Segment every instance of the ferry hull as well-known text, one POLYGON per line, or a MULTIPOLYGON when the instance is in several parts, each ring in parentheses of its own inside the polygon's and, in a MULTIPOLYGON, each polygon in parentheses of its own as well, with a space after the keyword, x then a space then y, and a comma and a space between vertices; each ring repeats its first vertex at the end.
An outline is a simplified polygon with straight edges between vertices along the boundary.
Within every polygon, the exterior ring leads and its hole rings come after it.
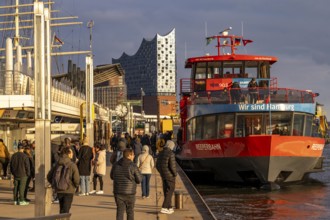
POLYGON ((275 182, 279 184, 293 182, 301 181, 307 173, 323 171, 322 168, 323 157, 241 157, 239 158, 211 158, 189 159, 179 159, 179 163, 186 172, 191 174, 198 173, 206 173, 213 174, 214 180, 224 182, 253 183, 262 184, 275 182))
POLYGON ((304 176, 309 173, 322 171, 323 161, 322 153, 324 145, 324 140, 319 138, 303 137, 299 138, 295 137, 269 136, 257 136, 251 137, 226 140, 215 140, 203 141, 203 146, 212 145, 216 149, 206 150, 200 147, 201 142, 188 143, 183 149, 182 153, 177 156, 179 163, 188 174, 204 172, 213 175, 215 180, 223 182, 254 183, 258 183, 262 184, 273 183, 281 184, 300 181, 303 180, 304 176))

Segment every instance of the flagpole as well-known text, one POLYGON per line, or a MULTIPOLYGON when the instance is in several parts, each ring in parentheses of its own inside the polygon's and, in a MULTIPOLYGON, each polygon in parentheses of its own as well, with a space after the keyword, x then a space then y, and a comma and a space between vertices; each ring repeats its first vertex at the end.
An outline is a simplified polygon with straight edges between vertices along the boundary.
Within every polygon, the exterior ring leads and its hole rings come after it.
POLYGON ((241 23, 241 30, 242 38, 244 36, 243 31, 243 20, 241 23))
MULTIPOLYGON (((242 41, 244 38, 244 24, 242 20, 241 25, 241 29, 242 37, 242 41)), ((244 50, 247 55, 247 50, 245 46, 244 45, 244 50)))

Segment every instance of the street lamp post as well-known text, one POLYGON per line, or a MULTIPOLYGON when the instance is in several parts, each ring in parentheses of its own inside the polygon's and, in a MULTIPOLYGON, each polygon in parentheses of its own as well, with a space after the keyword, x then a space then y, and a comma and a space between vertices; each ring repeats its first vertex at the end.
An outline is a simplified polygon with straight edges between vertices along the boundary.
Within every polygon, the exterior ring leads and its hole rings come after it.
POLYGON ((93 112, 93 107, 92 107, 94 102, 93 99, 93 58, 91 55, 86 57, 86 105, 86 134, 88 138, 88 140, 89 146, 93 146, 94 142, 94 131, 93 112))
POLYGON ((143 109, 144 105, 142 104, 144 104, 143 100, 145 95, 145 93, 142 87, 141 90, 141 120, 143 118, 144 108, 143 109))

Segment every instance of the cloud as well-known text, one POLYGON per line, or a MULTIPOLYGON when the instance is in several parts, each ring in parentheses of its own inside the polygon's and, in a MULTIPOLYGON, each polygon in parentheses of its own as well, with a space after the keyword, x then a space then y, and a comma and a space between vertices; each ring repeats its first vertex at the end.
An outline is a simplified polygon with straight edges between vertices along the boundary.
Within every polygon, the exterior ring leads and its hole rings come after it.
MULTIPOLYGON (((311 1, 291 0, 255 0, 251 1, 241 0, 206 0, 202 1, 182 0, 169 0, 165 1, 149 0, 138 1, 134 0, 97 0, 93 1, 87 0, 57 0, 66 12, 72 9, 70 13, 79 16, 83 21, 94 20, 96 25, 93 31, 93 49, 95 56, 95 64, 110 63, 112 58, 119 58, 122 53, 133 54, 137 51, 143 38, 149 39, 154 37, 157 33, 164 34, 176 27, 176 41, 178 77, 188 77, 190 71, 184 68, 185 58, 216 52, 214 45, 205 46, 205 35, 212 35, 229 26, 233 27, 232 33, 239 34, 243 33, 245 37, 254 40, 253 44, 248 45, 245 49, 248 53, 276 56, 280 59, 272 69, 279 78, 279 82, 283 85, 291 88, 295 86, 299 89, 310 89, 321 93, 320 102, 325 102, 330 112, 329 99, 327 93, 329 78, 330 29, 328 28, 330 1, 326 0, 311 1)), ((88 28, 81 28, 82 42, 88 42, 88 28)))

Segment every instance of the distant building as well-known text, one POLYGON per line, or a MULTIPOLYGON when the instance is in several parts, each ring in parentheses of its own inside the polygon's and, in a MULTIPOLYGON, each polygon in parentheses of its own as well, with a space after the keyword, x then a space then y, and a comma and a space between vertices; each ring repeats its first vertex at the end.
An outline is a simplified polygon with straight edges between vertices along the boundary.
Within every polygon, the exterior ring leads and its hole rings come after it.
POLYGON ((143 109, 146 114, 159 114, 164 115, 175 114, 175 109, 173 110, 176 100, 176 59, 175 28, 170 32, 163 36, 157 34, 153 39, 149 40, 143 39, 138 51, 132 56, 123 53, 121 57, 117 59, 112 59, 112 63, 120 63, 125 72, 125 81, 127 85, 127 99, 141 99, 143 94, 143 109))
POLYGON ((126 101, 127 94, 127 90, 126 85, 124 79, 124 72, 120 64, 109 64, 97 66, 94 70, 94 102, 100 103, 103 107, 107 107, 110 109, 114 110, 117 105, 122 103, 126 101))
MULTIPOLYGON (((94 85, 94 102, 99 104, 110 109, 114 110, 117 105, 127 101, 127 89, 126 84, 124 80, 124 71, 120 64, 107 64, 97 66, 94 70, 94 75, 93 79, 94 85)), ((61 82, 61 90, 70 91, 74 95, 78 96, 82 93, 85 94, 86 75, 84 70, 82 70, 69 60, 68 63, 68 72, 66 73, 54 75, 52 76, 53 82, 53 86, 57 89, 57 82, 61 82)), ((81 97, 84 99, 86 97, 81 97)))

